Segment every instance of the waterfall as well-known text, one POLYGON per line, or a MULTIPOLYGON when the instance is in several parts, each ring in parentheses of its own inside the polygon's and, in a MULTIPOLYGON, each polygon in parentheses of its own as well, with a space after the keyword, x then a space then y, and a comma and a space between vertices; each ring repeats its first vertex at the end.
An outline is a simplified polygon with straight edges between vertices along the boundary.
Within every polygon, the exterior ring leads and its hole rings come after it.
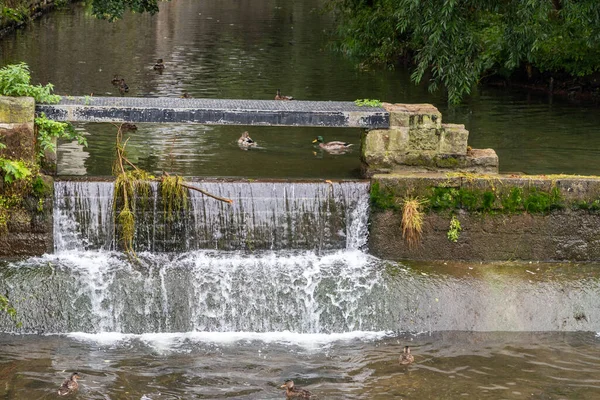
MULTIPOLYGON (((313 182, 196 182, 197 185, 216 195, 233 199, 232 205, 209 198, 196 191, 190 191, 191 209, 173 224, 164 222, 165 215, 156 183, 152 185, 147 208, 138 207, 135 240, 136 250, 162 252, 207 249, 227 250, 296 249, 328 250, 337 249, 363 249, 367 244, 368 198, 368 182, 317 183, 313 182)), ((109 182, 56 182, 54 221, 55 251, 76 250, 114 250, 117 246, 115 235, 113 203, 113 184, 109 182)))

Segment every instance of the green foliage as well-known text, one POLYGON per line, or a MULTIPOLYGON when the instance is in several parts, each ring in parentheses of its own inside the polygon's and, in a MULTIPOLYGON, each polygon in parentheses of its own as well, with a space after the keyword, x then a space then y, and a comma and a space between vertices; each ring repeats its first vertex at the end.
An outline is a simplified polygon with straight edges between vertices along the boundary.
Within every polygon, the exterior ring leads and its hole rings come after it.
POLYGON ((22 323, 18 321, 18 317, 16 309, 13 307, 8 298, 2 295, 0 295, 0 311, 4 312, 9 315, 9 317, 15 321, 17 327, 21 327, 22 323))
POLYGON ((70 123, 56 121, 48 119, 43 112, 40 116, 35 118, 35 122, 37 129, 37 147, 39 156, 43 157, 45 151, 56 151, 55 146, 54 139, 75 140, 81 145, 87 146, 87 140, 83 135, 75 131, 70 123))
POLYGON ((457 216, 452 216, 450 223, 449 231, 447 233, 447 237, 449 241, 453 242, 457 242, 459 238, 462 228, 460 222, 456 217, 457 216))
POLYGON ((29 12, 28 8, 23 5, 19 5, 15 7, 0 6, 0 21, 4 20, 11 21, 17 23, 21 23, 25 21, 29 18, 29 12))
POLYGON ((399 209, 399 206, 394 194, 386 188, 382 188, 379 182, 375 181, 371 186, 370 195, 370 200, 371 206, 375 209, 383 210, 392 209, 396 210, 399 209))
POLYGON ((510 213, 513 213, 519 211, 523 200, 523 189, 519 187, 513 187, 507 196, 501 199, 501 202, 504 210, 510 213))
POLYGON ((380 107, 382 106, 382 102, 378 100, 374 99, 358 99, 354 101, 355 105, 361 107, 365 106, 370 107, 380 107))
POLYGON ((596 0, 574 0, 532 1, 510 0, 500 2, 491 0, 368 0, 329 0, 328 7, 336 16, 340 50, 367 63, 376 63, 393 66, 399 58, 412 58, 415 66, 411 77, 414 82, 428 81, 430 90, 447 89, 449 103, 459 103, 484 76, 505 70, 512 71, 523 66, 532 66, 542 71, 566 72, 572 75, 583 76, 600 70, 600 3, 596 0))
POLYGON ((158 12, 158 0, 92 0, 92 13, 98 18, 112 21, 123 18, 124 12, 129 10, 130 12, 141 13, 147 12, 151 14, 158 12))
POLYGON ((53 85, 49 83, 45 86, 39 85, 30 85, 31 80, 29 67, 24 63, 18 63, 20 64, 8 65, 0 69, 0 95, 9 96, 26 96, 33 97, 36 102, 52 104, 60 101, 61 97, 57 95, 52 95, 53 85))
POLYGON ((4 176, 4 181, 9 184, 15 182, 13 181, 24 179, 32 175, 32 172, 22 160, 11 160, 3 158, 0 158, 0 168, 3 172, 4 176))
POLYGON ((527 197, 523 201, 523 206, 526 211, 530 213, 538 213, 547 212, 562 207, 562 201, 559 189, 557 187, 553 187, 548 194, 536 188, 532 188, 527 197))

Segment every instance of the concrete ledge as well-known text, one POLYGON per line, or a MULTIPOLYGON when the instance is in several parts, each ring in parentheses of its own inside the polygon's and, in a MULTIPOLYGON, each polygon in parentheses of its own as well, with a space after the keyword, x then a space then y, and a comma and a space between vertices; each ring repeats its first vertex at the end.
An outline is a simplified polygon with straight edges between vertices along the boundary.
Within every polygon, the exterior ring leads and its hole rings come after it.
POLYGON ((315 101, 236 100, 160 98, 103 97, 69 97, 64 97, 58 105, 36 105, 36 112, 45 112, 48 118, 60 121, 85 122, 185 123, 196 123, 210 125, 257 125, 335 127, 389 128, 389 113, 381 107, 360 107, 351 102, 315 101))
POLYGON ((533 176, 478 175, 457 173, 431 174, 404 174, 374 175, 372 182, 371 196, 372 206, 369 247, 375 256, 391 259, 505 261, 512 260, 561 261, 600 261, 600 177, 585 177, 563 175, 533 176), (402 237, 401 222, 402 201, 408 197, 415 197, 425 201, 423 231, 420 243, 415 248, 409 248, 402 237), (452 217, 458 218, 462 229, 457 242, 450 241, 447 236, 452 217))

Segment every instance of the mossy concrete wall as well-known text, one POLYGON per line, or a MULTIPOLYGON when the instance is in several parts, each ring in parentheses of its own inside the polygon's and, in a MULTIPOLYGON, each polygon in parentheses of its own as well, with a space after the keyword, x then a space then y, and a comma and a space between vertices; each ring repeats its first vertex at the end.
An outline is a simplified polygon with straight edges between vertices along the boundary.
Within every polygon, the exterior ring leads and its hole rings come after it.
POLYGON ((414 172, 445 170, 485 173, 498 173, 498 158, 493 149, 471 149, 467 144, 469 134, 463 125, 442 123, 442 114, 431 104, 394 104, 384 103, 384 108, 390 113, 390 129, 374 129, 364 132, 361 145, 361 154, 364 175, 369 176, 378 173, 403 172, 409 171, 414 172))
POLYGON ((600 177, 554 176, 514 176, 465 174, 449 174, 377 175, 373 177, 371 192, 372 208, 369 245, 370 252, 379 257, 391 259, 501 261, 508 260, 563 261, 600 261, 600 177), (424 214, 422 235, 417 245, 411 248, 404 239, 401 226, 403 201, 408 198, 419 198, 423 205, 421 210, 424 214), (450 222, 454 216, 459 221, 461 229, 456 242, 449 240, 450 222))
POLYGON ((25 97, 17 98, 0 96, 0 140, 7 147, 0 150, 0 158, 8 160, 22 161, 32 173, 30 177, 9 182, 5 179, 5 172, 0 170, 0 257, 20 257, 40 255, 53 250, 53 181, 51 177, 38 174, 38 168, 35 150, 34 112, 35 106, 33 99, 25 97))

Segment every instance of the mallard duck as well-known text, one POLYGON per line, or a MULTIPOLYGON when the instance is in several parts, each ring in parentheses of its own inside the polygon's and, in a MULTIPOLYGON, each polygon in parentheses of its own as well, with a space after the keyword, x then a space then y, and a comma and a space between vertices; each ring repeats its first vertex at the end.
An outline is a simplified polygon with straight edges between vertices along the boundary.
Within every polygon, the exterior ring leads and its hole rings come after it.
POLYGON ((280 387, 286 389, 286 399, 296 398, 305 399, 309 399, 313 396, 311 392, 305 389, 297 388, 292 380, 288 380, 280 387))
POLYGON ((275 95, 275 100, 282 100, 286 101, 293 100, 294 98, 290 96, 287 96, 281 95, 281 93, 280 89, 277 89, 276 96, 275 95))
POLYGON ((335 141, 325 143, 323 137, 319 136, 313 140, 312 143, 318 143, 320 148, 321 148, 325 150, 330 150, 336 151, 348 149, 352 144, 347 142, 335 141))
POLYGON ((409 346, 405 346, 403 352, 400 356, 399 360, 400 364, 405 365, 406 365, 410 364, 414 362, 414 358, 412 354, 410 352, 410 348, 409 346))
POLYGON ((119 85, 121 80, 116 73, 111 81, 112 84, 116 86, 117 85, 119 85))
POLYGON ((153 68, 155 70, 159 71, 163 71, 165 68, 165 66, 162 58, 158 59, 157 59, 156 63, 153 68))
POLYGON ((75 373, 72 373, 71 377, 66 379, 65 380, 62 384, 58 390, 58 395, 63 396, 71 394, 78 390, 79 385, 78 387, 77 379, 81 379, 81 378, 77 372, 73 372, 75 373))
POLYGON ((181 94, 180 98, 183 98, 188 99, 193 97, 187 92, 187 91, 183 91, 182 96, 181 94))
POLYGON ((128 86, 123 78, 121 78, 119 83, 118 86, 119 90, 121 93, 121 94, 125 93, 129 91, 129 87, 128 86))
POLYGON ((249 133, 245 131, 238 140, 238 145, 243 148, 253 147, 257 145, 255 141, 250 138, 249 133))

